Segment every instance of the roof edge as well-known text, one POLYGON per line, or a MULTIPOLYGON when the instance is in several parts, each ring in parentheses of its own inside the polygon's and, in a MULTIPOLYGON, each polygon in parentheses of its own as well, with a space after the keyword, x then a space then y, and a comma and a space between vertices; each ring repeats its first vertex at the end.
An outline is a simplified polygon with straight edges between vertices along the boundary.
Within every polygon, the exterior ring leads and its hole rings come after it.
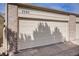
POLYGON ((27 4, 23 3, 25 4, 21 3, 9 3, 7 4, 17 5, 19 7, 26 8, 26 7, 39 10, 50 12, 55 13, 66 15, 76 15, 74 16, 79 17, 79 14, 72 13, 68 12, 61 11, 59 10, 51 9, 43 7, 33 5, 30 3, 25 3, 27 4))

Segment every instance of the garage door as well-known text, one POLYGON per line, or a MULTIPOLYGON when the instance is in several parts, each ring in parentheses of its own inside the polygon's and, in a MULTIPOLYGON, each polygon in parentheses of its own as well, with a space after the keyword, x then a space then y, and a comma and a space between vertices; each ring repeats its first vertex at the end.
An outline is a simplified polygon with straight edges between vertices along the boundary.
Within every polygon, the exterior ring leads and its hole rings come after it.
POLYGON ((18 48, 19 50, 29 48, 41 46, 52 44, 58 43, 61 42, 68 40, 68 26, 67 22, 60 22, 48 21, 44 21, 40 20, 40 22, 37 18, 37 20, 21 19, 19 21, 19 35, 18 44, 18 48))
POLYGON ((79 23, 76 23, 76 40, 79 40, 79 23))

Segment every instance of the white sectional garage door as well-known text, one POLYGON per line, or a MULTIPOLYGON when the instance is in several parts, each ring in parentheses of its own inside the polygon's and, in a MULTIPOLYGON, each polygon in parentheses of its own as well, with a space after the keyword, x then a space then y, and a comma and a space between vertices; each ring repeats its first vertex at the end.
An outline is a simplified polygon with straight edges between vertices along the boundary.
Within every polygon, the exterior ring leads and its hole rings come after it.
POLYGON ((66 22, 60 22, 46 21, 40 21, 42 20, 38 21, 38 19, 36 20, 22 19, 20 19, 19 22, 19 35, 18 44, 18 48, 19 50, 29 48, 40 46, 49 45, 49 44, 53 44, 61 42, 68 40, 68 23, 66 22))
POLYGON ((79 40, 79 23, 76 23, 76 40, 79 40))

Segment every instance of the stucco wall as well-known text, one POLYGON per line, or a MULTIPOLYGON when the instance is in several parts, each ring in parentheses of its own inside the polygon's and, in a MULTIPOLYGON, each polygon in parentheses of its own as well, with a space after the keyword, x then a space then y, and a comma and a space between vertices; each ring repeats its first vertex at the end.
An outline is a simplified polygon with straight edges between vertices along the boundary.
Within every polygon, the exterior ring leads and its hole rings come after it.
POLYGON ((39 10, 30 9, 26 8, 18 8, 18 17, 23 17, 36 18, 46 19, 57 20, 68 21, 69 20, 69 16, 60 14, 48 12, 43 11, 39 10), (29 11, 26 13, 27 12, 24 13, 21 11, 29 11))
POLYGON ((79 38, 78 35, 79 35, 78 33, 79 29, 78 31, 79 28, 78 27, 79 25, 75 23, 78 22, 79 22, 78 20, 79 18, 75 18, 77 17, 74 15, 66 15, 54 13, 47 12, 39 10, 34 9, 22 8, 19 7, 18 9, 18 6, 14 5, 8 5, 8 16, 7 14, 8 20, 7 18, 8 22, 8 26, 7 24, 9 32, 8 33, 8 37, 10 37, 6 39, 10 39, 11 43, 10 41, 9 44, 12 43, 16 48, 17 46, 15 45, 19 45, 18 46, 19 51, 21 49, 29 48, 39 46, 45 45, 52 44, 60 42, 69 41, 76 40, 74 39, 79 38), (18 36, 18 32, 19 34, 19 39, 18 36), (18 43, 17 41, 16 39, 18 39, 18 43), (63 39, 58 39, 61 38, 63 39), (28 19, 29 18, 31 19, 28 19), (37 40, 38 39, 40 40, 37 40))

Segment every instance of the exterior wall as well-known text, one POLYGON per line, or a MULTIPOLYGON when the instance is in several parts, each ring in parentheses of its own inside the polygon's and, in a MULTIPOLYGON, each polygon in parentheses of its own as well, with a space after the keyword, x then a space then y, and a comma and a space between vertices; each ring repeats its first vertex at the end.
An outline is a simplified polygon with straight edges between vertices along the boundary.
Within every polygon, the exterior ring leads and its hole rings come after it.
POLYGON ((43 11, 31 9, 25 8, 18 8, 18 17, 33 18, 37 18, 46 19, 56 20, 67 21, 69 20, 69 16, 65 15, 58 14, 56 13, 52 13, 43 11), (26 13, 22 12, 24 11, 29 11, 26 13))
MULTIPOLYGON (((78 25, 79 27, 78 22, 76 25, 76 21, 77 23, 79 18, 75 18, 77 17, 73 15, 65 15, 54 13, 47 12, 39 10, 34 9, 22 8, 19 7, 15 5, 8 5, 8 13, 7 15, 8 19, 7 26, 8 32, 7 30, 8 36, 7 40, 9 45, 10 45, 9 48, 11 45, 12 43, 13 47, 10 47, 13 48, 13 50, 17 50, 17 44, 19 48, 18 49, 18 50, 28 48, 39 46, 51 44, 53 43, 53 44, 55 43, 67 41, 72 41, 79 38, 77 30, 78 31, 79 31, 78 28, 79 30, 78 25), (41 29, 44 30, 44 28, 46 32, 45 31, 44 33, 39 35, 40 38, 37 39, 42 39, 44 38, 43 42, 42 40, 36 40, 36 42, 34 38, 33 40, 33 37, 34 33, 35 33, 40 29, 38 25, 39 25, 41 24, 43 28, 41 29), (51 35, 52 31, 54 34, 55 29, 56 27, 56 31, 62 34, 63 38, 63 40, 54 40, 49 39, 50 37, 51 39, 53 35, 54 36, 53 33, 51 37, 51 35), (46 40, 48 39, 43 36, 46 34, 48 37, 49 40, 46 40), (46 27, 50 29, 47 29, 51 31, 46 31, 45 25, 46 26, 48 26, 46 27), (30 39, 26 41, 25 38, 28 39, 30 39), (24 38, 24 40, 23 40, 20 38, 24 38), (46 33, 47 32, 48 32, 47 35, 46 33), (44 24, 47 23, 46 25, 44 24), (18 37, 19 34, 19 39, 18 37), (26 35, 27 33, 27 37, 26 35), (25 44, 26 42, 26 46, 25 44), (28 19, 29 18, 31 19, 28 19), (49 34, 49 37, 48 35, 49 34), (41 36, 43 37, 40 37, 41 36), (32 41, 29 41, 30 40, 32 41), (29 42, 31 43, 28 43, 29 42)), ((56 38, 56 39, 60 38, 62 36, 58 37, 57 38, 58 34, 56 33, 55 32, 56 38)), ((54 39, 55 39, 55 37, 53 37, 54 39)))
POLYGON ((72 41, 76 39, 76 16, 72 15, 70 15, 69 22, 69 40, 72 41))
POLYGON ((7 38, 8 50, 9 48, 8 52, 15 52, 16 48, 16 46, 17 42, 16 44, 17 36, 17 25, 18 19, 17 15, 18 7, 16 5, 12 5, 8 4, 8 9, 7 18, 8 16, 7 20, 8 18, 7 23, 8 23, 7 26, 7 38))

